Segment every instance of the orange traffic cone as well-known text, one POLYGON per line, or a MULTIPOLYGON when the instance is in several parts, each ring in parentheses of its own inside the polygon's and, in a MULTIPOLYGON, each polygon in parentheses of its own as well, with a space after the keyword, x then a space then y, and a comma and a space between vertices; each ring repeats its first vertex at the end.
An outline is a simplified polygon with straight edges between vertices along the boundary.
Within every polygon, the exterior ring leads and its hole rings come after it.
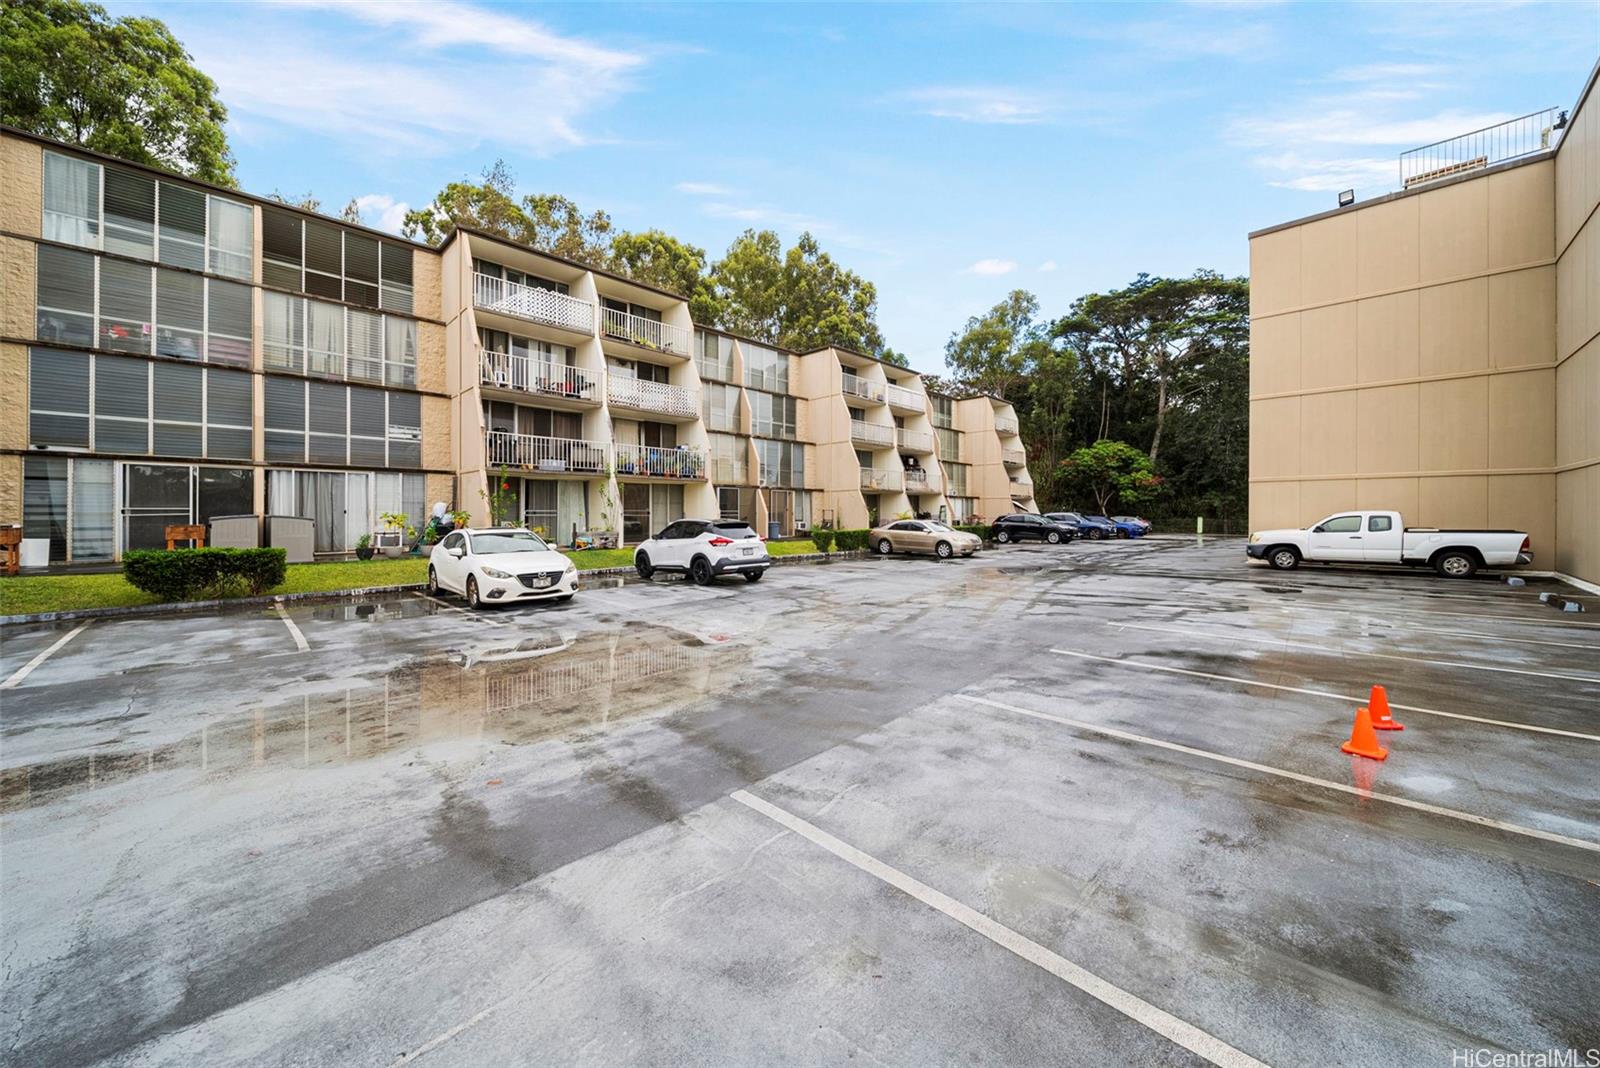
POLYGON ((1372 721, 1372 726, 1377 730, 1403 730, 1404 726, 1393 719, 1387 699, 1385 688, 1381 685, 1373 685, 1369 701, 1369 705, 1372 721))
POLYGON ((1357 710, 1350 740, 1340 746, 1341 750, 1346 753, 1365 757, 1380 761, 1386 759, 1388 751, 1379 744, 1372 722, 1371 713, 1367 707, 1363 706, 1357 710))

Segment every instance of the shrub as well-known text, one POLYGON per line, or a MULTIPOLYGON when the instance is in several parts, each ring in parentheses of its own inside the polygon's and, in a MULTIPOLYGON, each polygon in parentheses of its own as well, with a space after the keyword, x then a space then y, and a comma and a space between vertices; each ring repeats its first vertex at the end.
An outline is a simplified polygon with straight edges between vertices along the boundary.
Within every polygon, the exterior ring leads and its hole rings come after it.
POLYGON ((991 536, 991 528, 986 525, 980 524, 954 524, 956 530, 972 534, 984 540, 989 540, 991 536))
POLYGON ((842 529, 835 532, 835 539, 836 547, 841 551, 857 551, 866 549, 869 529, 842 529))
POLYGON ((834 532, 831 528, 823 527, 814 527, 809 532, 810 538, 819 552, 829 553, 834 541, 834 532))
POLYGON ((159 550, 131 550, 124 554, 124 577, 135 587, 164 601, 203 599, 260 594, 286 580, 286 551, 281 548, 238 549, 214 548, 159 550))

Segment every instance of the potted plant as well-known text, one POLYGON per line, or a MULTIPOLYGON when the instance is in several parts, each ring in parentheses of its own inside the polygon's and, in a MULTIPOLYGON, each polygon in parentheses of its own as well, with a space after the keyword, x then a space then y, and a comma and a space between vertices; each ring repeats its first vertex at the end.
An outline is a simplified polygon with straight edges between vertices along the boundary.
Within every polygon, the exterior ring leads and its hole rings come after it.
POLYGON ((383 551, 386 557, 397 558, 402 555, 405 541, 415 533, 407 525, 408 517, 407 513, 384 512, 378 518, 384 529, 379 531, 376 538, 376 543, 383 551))
POLYGON ((364 533, 358 538, 355 548, 355 554, 358 559, 364 561, 371 560, 374 554, 374 550, 372 546, 372 539, 370 534, 364 533))
POLYGON ((470 513, 464 510, 456 510, 447 513, 448 517, 451 521, 455 529, 459 529, 466 528, 470 523, 470 513))

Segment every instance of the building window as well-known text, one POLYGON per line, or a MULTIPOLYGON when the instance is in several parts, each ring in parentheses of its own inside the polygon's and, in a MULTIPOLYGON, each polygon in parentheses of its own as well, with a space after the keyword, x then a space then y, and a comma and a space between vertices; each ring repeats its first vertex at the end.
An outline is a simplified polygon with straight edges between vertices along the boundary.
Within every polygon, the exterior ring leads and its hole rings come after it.
POLYGON ((154 260, 156 250, 155 235, 156 181, 148 175, 108 165, 104 170, 104 250, 147 260, 154 260))
POLYGON ((415 321, 264 290, 263 295, 263 364, 269 368, 399 386, 415 386, 417 358, 417 325, 415 321))
POLYGON ((695 337, 695 357, 701 378, 725 382, 735 382, 733 370, 733 341, 729 337, 697 330, 695 337))
POLYGON ((413 278, 412 251, 409 247, 343 228, 332 222, 308 218, 284 209, 263 208, 263 283, 283 289, 372 308, 409 312, 413 311, 413 278))
POLYGON ((717 431, 736 432, 739 428, 739 387, 706 382, 703 386, 703 419, 708 430, 717 431))
POLYGON ((752 433, 764 437, 793 438, 797 435, 798 398, 751 390, 748 395, 752 416, 752 433))
POLYGON ((43 235, 45 239, 92 248, 100 247, 102 167, 98 164, 48 151, 44 153, 43 180, 43 235))
POLYGON ((353 548, 361 535, 374 531, 377 517, 386 513, 405 514, 410 524, 420 527, 427 513, 423 475, 359 471, 314 471, 275 469, 267 471, 266 498, 267 514, 305 517, 313 520, 314 551, 320 553, 346 552, 353 548))
POLYGON ((946 492, 953 496, 964 496, 967 492, 968 464, 946 462, 941 463, 946 483, 946 492))
POLYGON ((265 379, 264 412, 265 454, 268 461, 385 467, 419 467, 421 463, 420 399, 419 395, 336 383, 290 379, 272 376, 265 379))
POLYGON ((112 559, 114 552, 115 511, 114 466, 111 461, 29 456, 24 460, 24 537, 48 539, 50 561, 88 561, 112 559))
POLYGON ((209 207, 208 248, 210 270, 214 273, 245 280, 251 279, 253 269, 254 213, 250 206, 210 194, 206 199, 209 207))
POLYGON ((781 393, 787 393, 789 386, 788 356, 772 348, 746 341, 739 341, 744 358, 745 370, 745 384, 755 388, 781 393))
POLYGON ((684 517, 684 494, 682 486, 659 486, 640 483, 622 483, 623 540, 628 543, 639 543, 664 528, 667 524, 684 517))
POLYGON ((758 455, 760 480, 763 485, 797 487, 804 485, 804 445, 797 442, 776 441, 756 439, 754 443, 758 455))
POLYGON ((952 398, 936 394, 929 394, 932 408, 932 421, 935 427, 947 429, 954 427, 953 411, 954 403, 952 398))
POLYGON ((938 445, 938 451, 941 458, 950 461, 961 461, 961 433, 953 429, 942 427, 936 427, 935 434, 938 445))

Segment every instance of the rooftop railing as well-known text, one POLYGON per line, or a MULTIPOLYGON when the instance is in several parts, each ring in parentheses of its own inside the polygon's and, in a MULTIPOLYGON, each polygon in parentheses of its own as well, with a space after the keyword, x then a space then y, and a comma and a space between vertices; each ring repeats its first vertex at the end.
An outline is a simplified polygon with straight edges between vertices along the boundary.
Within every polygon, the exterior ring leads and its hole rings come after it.
POLYGON ((1404 152, 1399 158, 1401 188, 1409 188, 1481 169, 1503 162, 1554 148, 1567 122, 1566 112, 1556 108, 1546 109, 1404 152))

